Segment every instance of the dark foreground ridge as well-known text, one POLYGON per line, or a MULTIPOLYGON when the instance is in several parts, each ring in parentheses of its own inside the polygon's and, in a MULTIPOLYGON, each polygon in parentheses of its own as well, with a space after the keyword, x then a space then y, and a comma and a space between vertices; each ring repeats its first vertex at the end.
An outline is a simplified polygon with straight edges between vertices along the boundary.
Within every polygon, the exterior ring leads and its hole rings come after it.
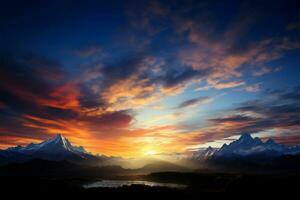
POLYGON ((168 172, 152 173, 148 175, 135 175, 115 166, 107 167, 90 167, 78 165, 64 161, 51 161, 35 160, 27 163, 15 164, 0 167, 0 185, 2 195, 8 195, 11 197, 28 197, 32 199, 45 196, 55 198, 59 195, 60 197, 69 198, 80 197, 85 199, 95 197, 114 197, 140 199, 162 197, 185 199, 226 198, 236 199, 255 198, 263 198, 267 199, 280 197, 284 199, 299 199, 300 176, 300 172, 270 173, 264 173, 260 174, 256 173, 227 173, 199 171, 191 173, 177 172, 168 172), (187 188, 183 189, 160 187, 152 187, 141 185, 124 186, 120 188, 94 188, 86 189, 81 186, 84 184, 102 180, 102 179, 143 180, 167 183, 174 183, 187 185, 187 188))
POLYGON ((179 173, 174 172, 170 173, 161 173, 151 174, 143 178, 149 180, 155 181, 183 183, 188 184, 188 188, 184 189, 180 189, 159 187, 152 187, 140 185, 124 186, 120 188, 97 188, 85 189, 80 185, 93 181, 92 179, 83 178, 83 179, 76 178, 34 177, 2 177, 0 183, 1 190, 2 195, 8 195, 11 197, 29 197, 34 199, 37 197, 45 196, 53 198, 58 196, 71 198, 78 197, 86 199, 94 197, 115 197, 139 199, 162 197, 185 199, 191 199, 195 198, 199 199, 229 198, 236 199, 259 198, 271 199, 269 198, 299 199, 299 174, 274 174, 254 175, 238 174, 198 173, 179 173))

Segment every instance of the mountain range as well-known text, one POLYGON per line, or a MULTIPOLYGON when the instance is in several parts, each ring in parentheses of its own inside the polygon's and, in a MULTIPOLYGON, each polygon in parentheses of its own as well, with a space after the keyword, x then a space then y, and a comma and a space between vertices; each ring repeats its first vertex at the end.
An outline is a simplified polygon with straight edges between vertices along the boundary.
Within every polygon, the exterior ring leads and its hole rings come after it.
POLYGON ((95 155, 86 151, 83 146, 75 146, 71 144, 67 138, 59 134, 54 137, 37 144, 30 144, 26 146, 17 146, 8 148, 4 150, 0 150, 0 165, 15 163, 24 163, 36 160, 55 161, 55 162, 66 161, 75 164, 104 167, 105 166, 110 166, 109 169, 114 171, 136 173, 148 172, 171 171, 186 171, 203 166, 212 166, 239 165, 248 166, 255 163, 255 167, 262 164, 270 163, 277 159, 276 163, 287 163, 294 159, 293 163, 297 163, 300 156, 300 146, 289 147, 278 143, 269 138, 265 143, 258 138, 254 138, 249 134, 245 133, 240 136, 240 138, 228 144, 224 144, 221 148, 208 147, 207 149, 194 152, 192 156, 187 158, 183 158, 179 161, 175 162, 152 158, 146 158, 126 159, 119 157, 109 157, 102 155, 95 155), (134 167, 133 163, 144 163, 142 166, 134 167), (135 170, 126 172, 125 168, 129 169, 130 168, 135 170), (121 171, 121 166, 124 167, 121 171))
POLYGON ((271 159, 282 156, 287 155, 295 155, 300 154, 300 145, 289 147, 282 144, 279 144, 274 141, 275 140, 269 139, 265 142, 257 137, 253 138, 250 134, 245 133, 240 136, 240 138, 234 141, 229 144, 224 144, 220 149, 209 147, 204 150, 200 150, 193 153, 192 159, 199 160, 218 159, 222 159, 222 160, 226 159, 247 158, 251 158, 255 159, 256 158, 271 159))
POLYGON ((156 172, 161 170, 170 171, 185 171, 188 169, 186 168, 170 162, 150 158, 146 159, 126 159, 119 157, 110 157, 102 155, 95 155, 86 151, 83 146, 75 146, 70 143, 68 139, 58 133, 56 136, 37 144, 32 143, 26 146, 17 146, 8 148, 4 150, 0 150, 0 165, 13 164, 22 164, 20 165, 12 165, 21 168, 24 166, 33 166, 39 163, 51 163, 56 167, 61 164, 65 165, 67 162, 69 166, 73 164, 82 166, 84 165, 93 167, 94 166, 101 167, 101 171, 109 171, 115 174, 120 173, 141 173, 156 172), (142 161, 144 165, 136 167, 132 162, 140 162, 142 161), (125 168, 132 168, 132 170, 127 169, 125 168))
POLYGON ((32 143, 24 147, 19 145, 14 147, 11 147, 5 150, 0 150, 0 163, 23 162, 29 161, 35 159, 41 159, 46 160, 59 161, 66 160, 79 163, 85 162, 86 163, 100 163, 104 161, 108 157, 102 156, 96 156, 92 154, 87 152, 82 146, 77 147, 72 145, 67 138, 59 134, 54 137, 37 144, 32 143))

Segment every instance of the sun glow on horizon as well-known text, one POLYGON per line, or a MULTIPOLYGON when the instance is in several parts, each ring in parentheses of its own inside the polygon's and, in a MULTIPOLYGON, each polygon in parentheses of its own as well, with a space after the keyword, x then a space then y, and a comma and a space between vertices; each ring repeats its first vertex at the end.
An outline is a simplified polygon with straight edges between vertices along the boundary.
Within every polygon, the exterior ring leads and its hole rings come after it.
POLYGON ((144 155, 148 156, 152 156, 157 155, 157 151, 152 149, 151 149, 144 151, 144 155))

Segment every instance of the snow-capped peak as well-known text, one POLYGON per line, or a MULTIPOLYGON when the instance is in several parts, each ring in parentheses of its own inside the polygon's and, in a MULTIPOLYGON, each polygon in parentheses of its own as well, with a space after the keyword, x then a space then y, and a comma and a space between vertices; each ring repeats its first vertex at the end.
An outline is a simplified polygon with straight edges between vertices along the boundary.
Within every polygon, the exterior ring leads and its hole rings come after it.
POLYGON ((253 138, 249 133, 245 133, 240 136, 240 138, 234 141, 229 144, 224 144, 220 149, 216 149, 209 147, 205 150, 200 150, 194 153, 193 156, 194 158, 201 159, 211 157, 219 157, 217 158, 224 157, 228 158, 232 157, 236 157, 258 155, 262 156, 264 155, 268 157, 268 158, 281 155, 288 154, 295 154, 300 153, 300 147, 294 146, 296 147, 288 147, 284 145, 276 143, 273 139, 269 139, 265 142, 262 142, 260 138, 257 137, 253 138))
POLYGON ((9 156, 12 161, 25 161, 34 159, 57 160, 64 160, 80 162, 83 161, 96 162, 100 161, 103 157, 97 157, 92 154, 88 152, 81 146, 73 146, 66 137, 60 134, 55 135, 55 136, 40 143, 31 143, 26 146, 20 146, 12 147, 2 151, 2 155, 9 156))
POLYGON ((210 145, 207 149, 203 150, 201 150, 194 152, 192 157, 196 159, 206 159, 212 156, 218 149, 214 148, 213 149, 210 145))
POLYGON ((49 145, 50 144, 62 147, 68 150, 72 150, 73 148, 73 147, 69 141, 65 137, 60 134, 57 134, 55 137, 49 140, 45 141, 46 142, 42 145, 47 145, 45 144, 49 145))
POLYGON ((242 141, 246 141, 253 140, 252 136, 248 133, 244 133, 240 136, 239 140, 242 141))
POLYGON ((206 150, 209 151, 213 149, 210 145, 206 150))
POLYGON ((40 143, 36 144, 32 143, 24 147, 20 146, 13 147, 6 150, 12 151, 16 151, 24 153, 29 154, 37 152, 41 152, 49 154, 57 154, 70 153, 83 155, 81 154, 88 154, 84 148, 82 146, 78 147, 72 145, 67 138, 60 134, 58 134, 53 137, 40 143))
POLYGON ((253 144, 258 145, 262 144, 262 142, 259 138, 255 137, 257 138, 253 138, 249 133, 243 133, 238 140, 237 140, 231 143, 233 144, 233 143, 241 145, 251 145, 253 144))
POLYGON ((53 140, 59 142, 57 141, 61 141, 67 139, 60 134, 57 134, 53 139, 53 140))

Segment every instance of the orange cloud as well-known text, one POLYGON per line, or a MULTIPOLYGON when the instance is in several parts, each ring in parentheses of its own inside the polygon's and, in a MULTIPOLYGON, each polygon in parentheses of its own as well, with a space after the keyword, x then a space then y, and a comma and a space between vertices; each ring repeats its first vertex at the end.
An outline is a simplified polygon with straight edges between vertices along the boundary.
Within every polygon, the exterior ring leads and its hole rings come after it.
POLYGON ((56 88, 48 95, 54 98, 54 100, 49 102, 42 102, 40 103, 49 106, 65 109, 72 108, 77 108, 79 107, 79 103, 78 98, 80 94, 78 93, 80 92, 77 83, 75 83, 69 82, 71 83, 67 83, 59 87, 56 88))
POLYGON ((155 94, 157 90, 154 86, 149 84, 149 80, 145 79, 139 80, 136 76, 125 80, 121 80, 117 82, 112 85, 101 94, 102 98, 110 105, 109 109, 114 110, 119 110, 137 108, 145 105, 152 102, 157 101, 158 96, 159 95, 155 94))

